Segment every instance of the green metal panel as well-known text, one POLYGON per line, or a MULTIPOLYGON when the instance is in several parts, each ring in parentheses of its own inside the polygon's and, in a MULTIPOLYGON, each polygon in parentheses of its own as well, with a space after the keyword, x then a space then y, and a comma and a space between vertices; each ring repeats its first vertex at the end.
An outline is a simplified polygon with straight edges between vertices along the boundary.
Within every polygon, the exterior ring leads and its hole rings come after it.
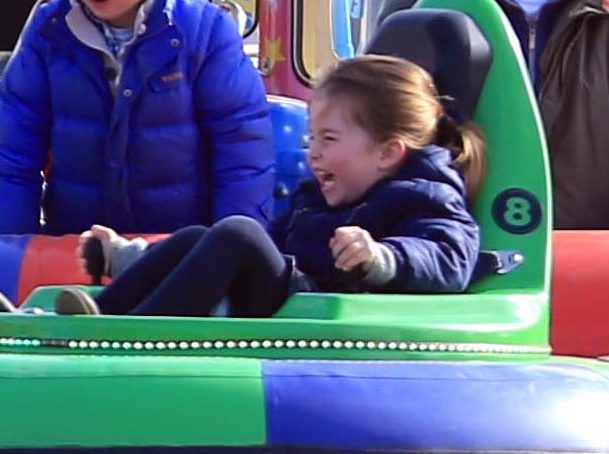
MULTIPOLYGON (((415 7, 442 8, 461 11, 469 15, 478 25, 492 46, 493 60, 477 109, 474 119, 483 129, 488 141, 488 177, 475 210, 476 216, 483 228, 483 246, 487 249, 514 249, 522 252, 525 257, 525 264, 508 275, 492 277, 473 287, 472 291, 487 289, 512 289, 523 288, 538 289, 548 293, 549 286, 550 258, 551 209, 549 169, 543 127, 518 40, 504 14, 494 0, 420 0, 415 7), (532 193, 538 200, 542 209, 543 218, 537 229, 525 234, 512 234, 499 227, 492 215, 493 204, 501 193, 509 188, 520 188, 532 193)), ((508 212, 505 218, 510 219, 508 212)))
MULTIPOLYGON (((0 351, 60 354, 67 352, 78 353, 95 351, 99 354, 170 355, 210 355, 273 358, 386 359, 464 358, 510 359, 511 355, 547 355, 549 351, 545 330, 544 295, 539 292, 488 292, 482 294, 436 295, 299 294, 293 297, 273 319, 253 319, 117 316, 55 316, 51 311, 40 315, 0 314, 0 351)), ((40 289, 25 305, 51 307, 56 288, 40 289)))
POLYGON ((0 445, 4 448, 16 447, 97 446, 182 446, 263 445, 266 439, 265 415, 260 362, 256 360, 232 359, 113 356, 53 356, 0 354, 0 387, 3 396, 0 417, 0 445))

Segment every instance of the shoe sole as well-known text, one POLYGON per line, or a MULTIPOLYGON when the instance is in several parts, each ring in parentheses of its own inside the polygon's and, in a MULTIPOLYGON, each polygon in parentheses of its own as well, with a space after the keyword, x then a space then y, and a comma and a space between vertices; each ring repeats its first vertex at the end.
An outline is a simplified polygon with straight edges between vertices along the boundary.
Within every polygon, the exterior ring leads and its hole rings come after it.
POLYGON ((59 294, 55 302, 55 313, 63 315, 98 315, 99 311, 97 307, 93 306, 90 300, 83 295, 80 294, 69 289, 65 289, 59 294))

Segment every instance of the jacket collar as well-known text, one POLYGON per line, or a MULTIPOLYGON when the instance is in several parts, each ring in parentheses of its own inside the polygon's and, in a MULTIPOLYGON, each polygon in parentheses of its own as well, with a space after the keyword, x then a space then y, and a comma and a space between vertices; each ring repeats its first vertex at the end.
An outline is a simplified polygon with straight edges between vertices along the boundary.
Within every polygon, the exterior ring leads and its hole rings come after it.
MULTIPOLYGON (((499 3, 503 3, 505 5, 509 5, 516 8, 521 9, 522 9, 520 5, 517 0, 498 0, 499 3)), ((541 7, 543 8, 549 4, 555 3, 554 4, 566 3, 573 0, 547 0, 545 4, 541 7)), ((579 1, 581 0, 577 0, 575 1, 579 1)))
MULTIPOLYGON (((582 3, 582 0, 548 0, 539 10, 536 20, 538 21, 542 17, 551 16, 555 14, 557 10, 559 10, 570 3, 577 4, 582 3)), ((524 10, 516 0, 497 0, 497 2, 503 6, 506 11, 508 11, 513 20, 514 16, 517 16, 525 25, 527 21, 526 14, 524 10)))
POLYGON ((588 13, 609 14, 609 0, 584 0, 580 1, 573 2, 572 6, 569 9, 571 13, 576 15, 588 13))
POLYGON ((590 14, 595 15, 609 15, 609 0, 580 0, 578 1, 573 1, 573 3, 566 6, 560 13, 557 19, 554 31, 548 45, 550 47, 551 42, 556 40, 569 25, 576 19, 584 15, 590 14))
MULTIPOLYGON (((139 20, 137 18, 138 24, 145 22, 147 29, 147 33, 158 31, 167 26, 175 24, 173 18, 176 5, 176 0, 147 0, 138 13, 139 20)), ((56 24, 60 21, 65 22, 77 5, 80 6, 78 0, 59 0, 59 5, 52 15, 49 16, 43 26, 44 29, 50 30, 52 24, 56 24)), ((81 9, 81 14, 84 14, 81 9)))
MULTIPOLYGON (((69 44, 70 40, 76 40, 84 43, 89 47, 107 54, 111 53, 100 30, 86 17, 79 4, 78 0, 59 0, 57 8, 47 17, 41 27, 41 34, 54 45, 65 49, 67 53, 74 53, 69 44), (81 31, 74 32, 72 27, 81 31), (88 41, 83 41, 83 37, 88 41)), ((173 25, 173 15, 176 5, 176 0, 147 0, 142 11, 138 24, 145 25, 145 36, 156 34, 173 25)))
MULTIPOLYGON (((133 96, 137 95, 142 87, 140 81, 146 80, 153 73, 173 59, 179 51, 178 47, 167 47, 164 51, 159 52, 157 40, 144 39, 154 35, 168 42, 175 40, 178 44, 183 42, 182 36, 173 21, 173 13, 176 7, 176 0, 155 0, 146 19, 146 31, 142 38, 142 42, 137 54, 138 58, 136 64, 137 78, 128 82, 133 92, 133 96)), ((104 73, 103 62, 98 51, 89 46, 83 46, 71 31, 68 26, 66 18, 71 8, 70 0, 58 0, 54 10, 41 26, 41 33, 51 45, 62 49, 65 55, 70 56, 81 69, 93 80, 100 85, 100 90, 109 89, 106 79, 99 76, 104 73), (79 42, 80 46, 75 46, 74 42, 79 42)), ((103 42, 103 36, 99 37, 103 42)), ((84 19, 90 23, 89 19, 84 19)))
MULTIPOLYGON (((71 9, 66 16, 66 22, 71 31, 79 40, 85 44, 107 53, 108 47, 106 38, 104 38, 104 34, 111 33, 111 26, 103 21, 95 17, 93 13, 79 0, 70 0, 71 9)), ((145 0, 138 9, 133 27, 134 35, 134 40, 137 35, 138 31, 145 29, 145 23, 156 0, 145 0)))
POLYGON ((575 20, 585 15, 609 15, 609 0, 578 0, 568 5, 562 10, 560 12, 555 22, 555 26, 547 45, 547 49, 552 49, 560 40, 564 31, 568 29, 575 20))
MULTIPOLYGON (((570 9, 580 11, 591 10, 602 13, 608 12, 609 6, 609 1, 605 0, 548 0, 547 3, 542 6, 542 10, 548 8, 552 8, 566 6, 570 9)), ((522 11, 522 9, 516 0, 498 0, 498 2, 511 9, 522 11)))

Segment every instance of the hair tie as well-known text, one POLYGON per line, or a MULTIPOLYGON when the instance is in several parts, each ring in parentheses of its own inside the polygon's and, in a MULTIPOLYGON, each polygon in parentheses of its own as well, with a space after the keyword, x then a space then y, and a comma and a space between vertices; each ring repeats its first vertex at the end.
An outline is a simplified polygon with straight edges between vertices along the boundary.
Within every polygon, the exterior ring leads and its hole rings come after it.
POLYGON ((463 147, 463 139, 460 127, 462 125, 463 117, 459 116, 457 117, 446 111, 438 118, 436 137, 437 144, 450 149, 454 157, 458 156, 463 147))
POLYGON ((466 118, 458 111, 452 108, 449 108, 445 107, 444 110, 444 116, 450 121, 459 126, 461 126, 466 122, 466 118))

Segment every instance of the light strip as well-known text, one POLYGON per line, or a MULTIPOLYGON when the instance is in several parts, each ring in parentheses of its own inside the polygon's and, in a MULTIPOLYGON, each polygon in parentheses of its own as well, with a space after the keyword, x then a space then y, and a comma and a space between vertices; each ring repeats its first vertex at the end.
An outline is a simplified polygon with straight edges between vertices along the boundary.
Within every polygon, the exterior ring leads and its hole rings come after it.
POLYGON ((542 346, 477 343, 446 342, 392 341, 317 339, 238 339, 165 341, 143 340, 93 340, 71 339, 40 339, 1 337, 0 342, 0 347, 49 348, 59 348, 71 350, 120 351, 139 351, 143 352, 158 351, 183 351, 254 350, 349 350, 372 351, 391 351, 437 353, 538 354, 545 355, 551 353, 551 348, 542 346))

